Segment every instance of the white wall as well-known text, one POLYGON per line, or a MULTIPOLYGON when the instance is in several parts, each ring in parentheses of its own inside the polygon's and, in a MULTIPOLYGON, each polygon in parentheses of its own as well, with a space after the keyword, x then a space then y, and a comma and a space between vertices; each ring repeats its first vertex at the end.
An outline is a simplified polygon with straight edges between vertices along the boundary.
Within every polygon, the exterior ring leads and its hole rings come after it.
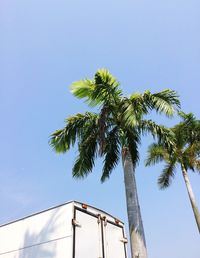
POLYGON ((30 258, 43 257, 41 258, 50 257, 62 257, 60 253, 69 252, 71 258, 72 246, 72 227, 71 220, 73 216, 72 203, 70 203, 38 214, 1 227, 0 228, 0 258, 30 258))

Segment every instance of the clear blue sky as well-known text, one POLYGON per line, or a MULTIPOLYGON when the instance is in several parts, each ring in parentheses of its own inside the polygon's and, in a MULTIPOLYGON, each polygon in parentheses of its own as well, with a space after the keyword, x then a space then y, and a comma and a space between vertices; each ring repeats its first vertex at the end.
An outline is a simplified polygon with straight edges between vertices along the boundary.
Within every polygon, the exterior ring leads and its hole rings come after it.
MULTIPOLYGON (((88 109, 86 105, 72 96, 68 87, 73 81, 92 76, 98 68, 106 67, 119 79, 125 94, 150 89, 153 93, 169 87, 179 92, 184 112, 193 112, 200 119, 199 103, 200 71, 200 3, 196 0, 171 0, 165 1, 149 0, 104 0, 100 1, 90 0, 79 0, 73 1, 65 0, 1 0, 0 9, 0 117, 1 124, 0 129, 1 140, 0 157, 0 224, 63 202, 74 199, 88 203, 103 209, 126 222, 126 211, 122 169, 121 165, 114 171, 109 181, 103 184, 99 182, 101 171, 101 161, 97 163, 94 173, 84 181, 76 181, 71 178, 71 170, 76 153, 73 149, 66 155, 57 156, 48 145, 49 136, 54 130, 63 126, 65 117, 88 109)), ((137 182, 148 248, 149 258, 199 258, 200 254, 199 236, 182 177, 178 172, 171 188, 165 191, 159 191, 156 182, 157 178, 162 167, 144 168, 143 164, 147 145, 152 140, 145 138, 141 150, 141 162, 137 170, 137 182)), ((200 176, 191 172, 190 176, 197 201, 200 207, 200 176)), ((163 118, 160 122, 170 125, 174 123, 163 118)))

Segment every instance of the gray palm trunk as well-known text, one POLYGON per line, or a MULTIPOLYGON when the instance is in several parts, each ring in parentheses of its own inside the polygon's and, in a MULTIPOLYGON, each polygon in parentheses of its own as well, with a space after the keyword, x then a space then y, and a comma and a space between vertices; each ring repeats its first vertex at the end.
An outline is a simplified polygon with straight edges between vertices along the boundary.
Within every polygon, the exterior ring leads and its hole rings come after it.
POLYGON ((146 244, 143 226, 140 209, 139 203, 135 178, 135 172, 133 168, 133 165, 131 157, 129 151, 128 152, 127 149, 122 152, 122 158, 124 173, 124 179, 126 194, 127 211, 128 215, 129 228, 130 238, 131 248, 132 258, 147 258, 147 253, 146 244))
POLYGON ((181 165, 183 177, 185 182, 186 186, 190 201, 193 211, 196 222, 199 232, 200 234, 200 215, 196 202, 194 194, 192 188, 188 175, 187 171, 184 166, 183 164, 181 165))

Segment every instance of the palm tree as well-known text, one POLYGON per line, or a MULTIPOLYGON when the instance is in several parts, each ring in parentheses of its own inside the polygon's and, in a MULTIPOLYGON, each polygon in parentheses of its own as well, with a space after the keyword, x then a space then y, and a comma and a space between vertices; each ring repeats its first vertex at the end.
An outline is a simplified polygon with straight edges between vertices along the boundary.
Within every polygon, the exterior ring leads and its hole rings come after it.
POLYGON ((171 183, 175 175, 177 165, 180 165, 182 173, 187 190, 192 208, 199 232, 200 232, 200 215, 195 199, 188 175, 188 171, 189 169, 195 172, 200 172, 200 120, 197 120, 192 113, 186 114, 182 112, 178 112, 182 118, 181 122, 171 129, 173 133, 173 144, 171 149, 167 148, 162 142, 158 143, 154 143, 149 146, 148 152, 148 156, 146 162, 146 166, 153 165, 159 162, 164 161, 166 164, 158 180, 158 183, 161 189, 167 188, 171 183))
POLYGON ((84 178, 92 171, 96 157, 103 157, 103 166, 101 180, 103 182, 107 179, 122 157, 124 172, 127 206, 132 253, 132 257, 146 258, 147 256, 145 239, 135 179, 135 169, 139 159, 138 147, 140 143, 141 135, 149 132, 154 136, 158 136, 158 140, 165 139, 167 145, 171 145, 168 136, 169 131, 163 127, 158 125, 152 121, 143 119, 144 115, 148 114, 153 109, 170 117, 174 112, 175 108, 179 106, 179 101, 175 92, 170 90, 165 90, 161 92, 153 94, 146 90, 143 94, 135 93, 128 97, 122 95, 122 91, 119 87, 117 80, 105 69, 101 69, 96 72, 93 80, 86 79, 73 83, 71 87, 72 92, 76 97, 85 99, 89 106, 96 106, 100 108, 99 113, 95 113, 87 112, 83 114, 77 114, 66 119, 66 126, 62 129, 58 130, 51 135, 50 143, 56 152, 61 153, 66 153, 77 141, 79 153, 75 161, 72 171, 74 178, 84 178))

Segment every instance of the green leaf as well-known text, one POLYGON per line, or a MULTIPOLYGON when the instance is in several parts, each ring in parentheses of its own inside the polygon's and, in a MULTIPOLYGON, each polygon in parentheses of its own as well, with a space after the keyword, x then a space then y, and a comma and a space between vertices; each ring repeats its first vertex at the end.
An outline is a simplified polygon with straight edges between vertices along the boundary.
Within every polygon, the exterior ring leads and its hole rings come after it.
POLYGON ((126 142, 128 148, 130 153, 133 165, 133 167, 134 171, 139 161, 139 156, 138 145, 140 145, 140 136, 136 130, 130 130, 130 129, 125 132, 126 142))
POLYGON ((166 126, 156 124, 156 123, 151 120, 141 120, 139 126, 139 131, 143 133, 144 135, 148 133, 150 133, 153 137, 158 139, 158 143, 161 144, 167 148, 168 148, 171 152, 174 147, 175 143, 174 141, 175 141, 174 137, 175 137, 173 132, 171 129, 164 127, 166 126))
POLYGON ((158 179, 158 184, 160 188, 160 189, 164 189, 170 186, 171 183, 173 178, 174 178, 175 174, 175 170, 176 166, 175 168, 176 161, 174 161, 176 160, 172 161, 166 164, 166 165, 158 179))
POLYGON ((148 154, 147 158, 145 162, 145 166, 149 166, 157 164, 158 162, 167 161, 169 160, 169 156, 166 150, 163 146, 156 143, 151 144, 148 148, 148 154))
POLYGON ((116 127, 114 127, 108 134, 105 140, 105 148, 103 154, 105 158, 104 157, 103 166, 103 170, 101 180, 101 182, 103 182, 110 177, 110 175, 112 171, 117 165, 119 161, 120 155, 120 144, 118 132, 118 128, 116 127))
POLYGON ((166 115, 170 117, 171 116, 175 113, 174 112, 180 108, 180 101, 179 101, 177 93, 175 91, 168 89, 167 89, 160 92, 153 94, 152 94, 148 91, 147 90, 144 94, 144 98, 145 102, 147 102, 148 107, 155 110, 160 113, 164 113, 166 115))
POLYGON ((86 177, 89 173, 91 173, 94 166, 94 162, 97 155, 97 146, 98 148, 97 141, 97 132, 91 132, 89 136, 88 132, 82 137, 82 141, 79 144, 79 150, 78 148, 79 153, 72 170, 73 176, 73 177, 78 178, 82 178, 86 177))
POLYGON ((51 147, 58 153, 63 153, 68 151, 70 147, 73 147, 76 141, 84 134, 87 129, 92 130, 93 127, 97 129, 97 125, 99 117, 98 115, 94 113, 87 112, 83 114, 79 113, 66 119, 66 126, 62 129, 56 131, 51 135, 50 142, 51 147))

